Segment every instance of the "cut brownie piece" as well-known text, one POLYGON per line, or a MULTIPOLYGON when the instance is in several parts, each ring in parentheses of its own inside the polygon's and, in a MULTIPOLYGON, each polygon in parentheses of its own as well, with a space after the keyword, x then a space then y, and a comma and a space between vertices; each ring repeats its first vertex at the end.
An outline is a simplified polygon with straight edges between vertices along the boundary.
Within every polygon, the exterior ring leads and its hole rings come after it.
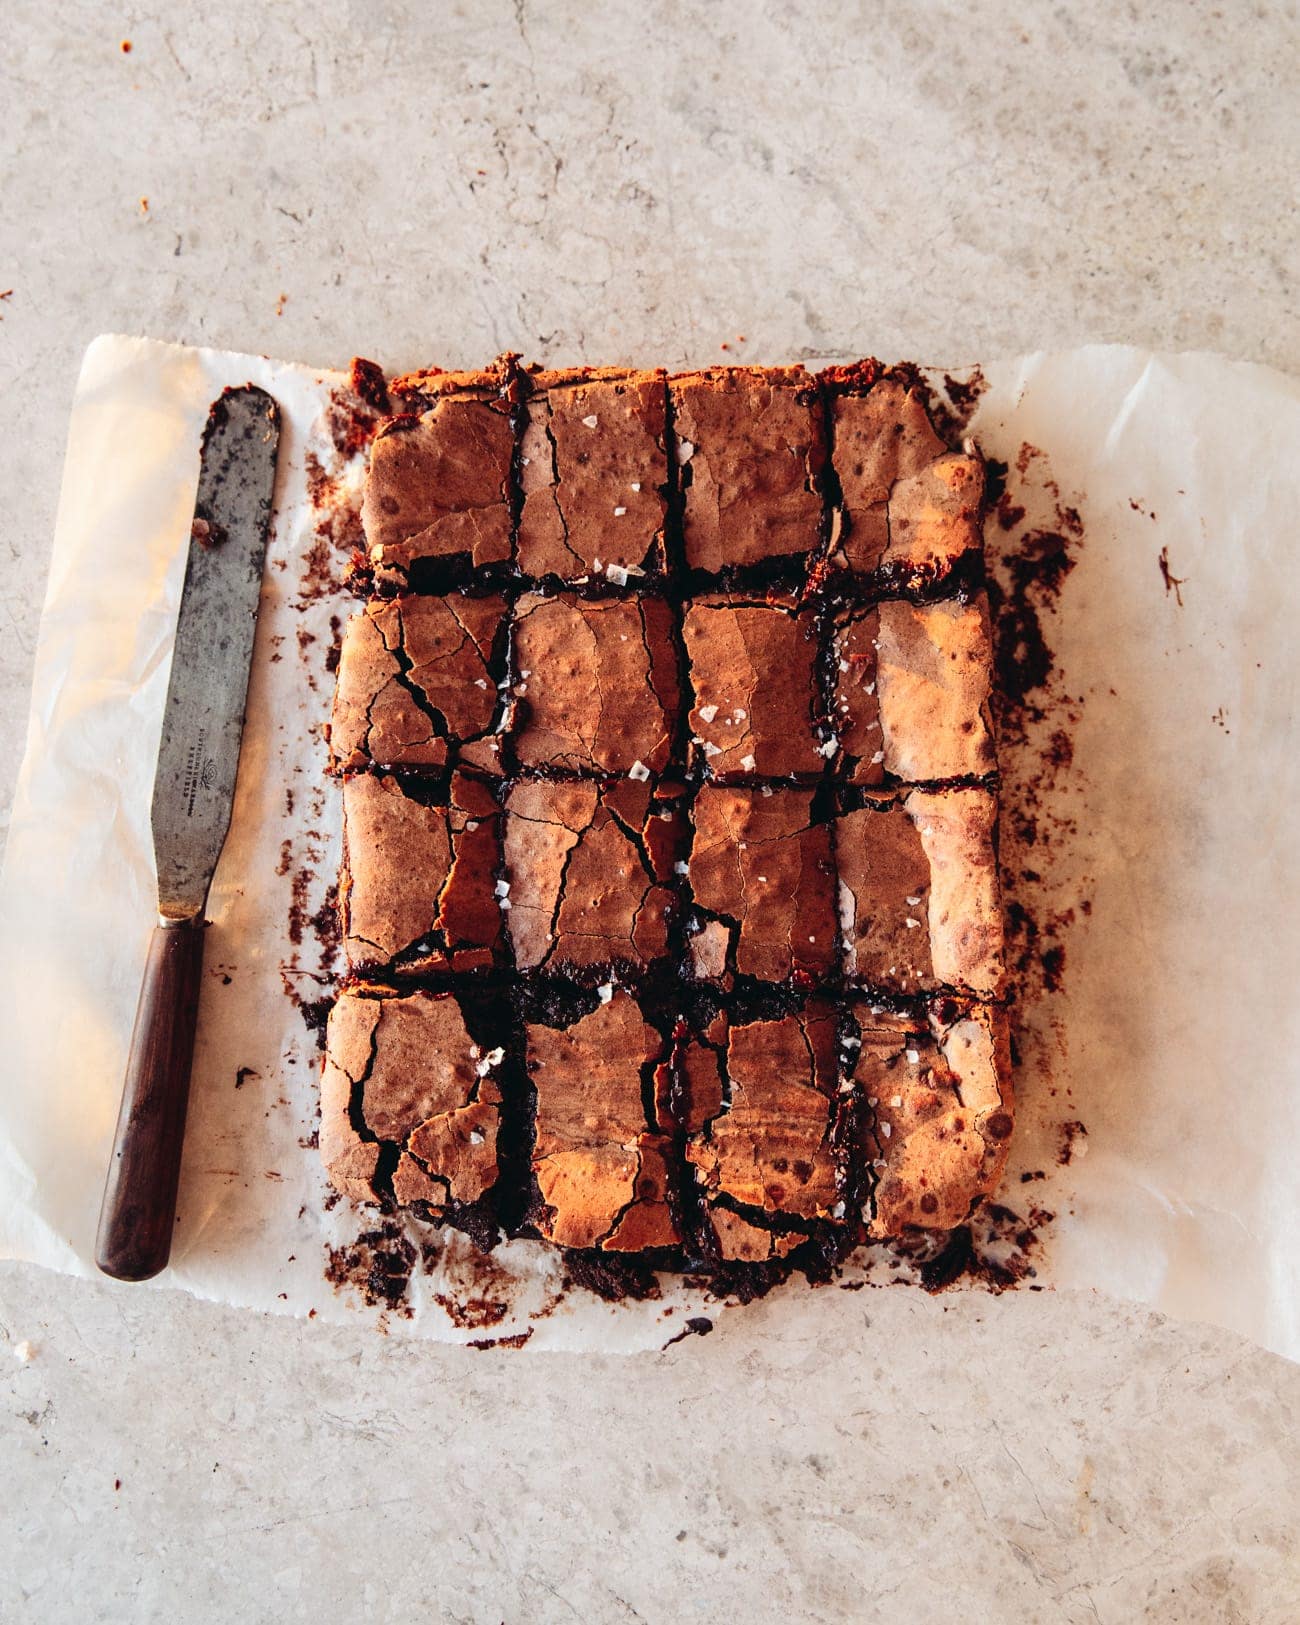
POLYGON ((698 597, 685 605, 683 630, 694 702, 689 714, 692 754, 718 783, 757 776, 813 778, 825 771, 826 757, 818 727, 822 719, 817 674, 816 616, 810 609, 799 610, 793 595, 776 594, 756 599, 733 594, 698 597))
POLYGON ((647 782, 625 778, 602 786, 593 781, 565 782, 526 780, 514 784, 506 800, 505 863, 509 931, 519 968, 578 971, 595 967, 642 968, 666 953, 674 895, 669 886, 675 864, 685 852, 685 822, 679 807, 654 797, 647 782))
POLYGON ((988 603, 982 592, 969 601, 947 600, 918 606, 894 599, 870 608, 843 606, 837 613, 833 651, 836 662, 834 713, 842 771, 853 784, 880 784, 887 774, 906 783, 984 776, 996 767, 989 707, 992 653, 988 603))
POLYGON ((1007 1021, 1000 1007, 976 1004, 941 1021, 936 1015, 924 1023, 859 1004, 854 1010, 862 1039, 852 1078, 865 1102, 863 1151, 875 1174, 869 1233, 875 1237, 896 1236, 911 1228, 949 1230, 966 1221, 975 1203, 996 1188, 1004 1170, 1013 1123, 1007 1021))
POLYGON ((458 594, 445 597, 403 597, 372 601, 349 621, 342 642, 330 733, 331 767, 336 771, 368 767, 441 767, 451 758, 491 772, 499 769, 500 740, 492 728, 499 709, 498 679, 504 672, 501 645, 506 602, 499 596, 474 597, 458 594))
POLYGON ((527 1066, 536 1091, 536 1129, 532 1162, 542 1206, 535 1223, 542 1236, 562 1246, 625 1252, 674 1246, 681 1237, 668 1203, 668 1138, 651 1133, 646 1116, 644 1087, 662 1058, 665 1043, 628 994, 621 991, 564 1030, 531 1022, 526 1028, 527 1066))
POLYGON ((996 797, 982 788, 969 788, 872 798, 837 819, 836 838, 840 917, 847 976, 862 984, 908 993, 948 986, 986 995, 996 994, 1001 982, 1002 928, 995 847, 996 797))
POLYGON ((822 976, 834 967, 836 957, 834 887, 829 827, 814 819, 814 791, 783 788, 773 790, 704 786, 696 796, 689 876, 693 900, 703 916, 690 944, 695 976, 720 980, 732 972, 769 981, 822 976))
POLYGON ((632 574, 661 571, 668 482, 666 439, 666 384, 663 372, 600 371, 538 372, 529 376, 520 462, 521 508, 517 539, 517 563, 523 574, 535 577, 554 575, 568 581, 604 574, 620 585, 632 574))
POLYGON ((475 970, 491 965, 501 944, 501 918, 495 891, 495 873, 500 860, 499 809, 488 786, 465 774, 453 775, 448 789, 417 798, 395 778, 363 774, 344 781, 344 858, 340 891, 345 950, 350 965, 357 970, 389 963, 399 972, 475 970))
POLYGON ((711 573, 776 559, 805 558, 821 543, 823 513, 821 478, 825 457, 823 417, 815 380, 800 367, 761 369, 718 369, 679 376, 670 380, 677 453, 684 491, 683 524, 687 567, 711 573))
POLYGON ((834 1132, 836 1123, 837 1039, 835 1015, 830 1005, 811 1003, 799 1013, 729 1027, 721 1017, 682 1056, 689 1076, 704 1083, 691 1091, 693 1110, 698 1110, 701 1094, 711 1103, 713 1075, 725 1076, 726 1087, 712 1114, 687 1138, 686 1157, 696 1168, 718 1251, 724 1259, 754 1261, 783 1256, 807 1238, 812 1221, 843 1218, 834 1132))
POLYGON ((514 747, 521 765, 607 773, 658 773, 668 766, 681 700, 671 608, 663 599, 638 596, 586 602, 568 595, 550 596, 530 594, 518 600, 513 633, 519 702, 514 747))
POLYGON ((947 573, 965 553, 980 550, 984 471, 979 457, 951 452, 935 432, 914 379, 886 374, 863 392, 850 385, 842 388, 831 378, 834 467, 842 498, 831 559, 858 573, 884 572, 899 583, 917 588, 947 573))
POLYGON ((475 373, 432 373, 418 375, 418 390, 410 378, 393 385, 423 409, 416 414, 398 417, 382 426, 372 442, 362 515, 369 560, 377 581, 403 587, 427 560, 472 568, 511 560, 511 466, 516 446, 509 399, 510 373, 506 365, 475 373))
POLYGON ((483 1058, 466 1027, 462 1010, 453 995, 417 992, 401 997, 377 988, 356 987, 341 993, 330 1014, 321 1091, 320 1149, 329 1179, 343 1194, 360 1201, 383 1199, 388 1193, 375 1184, 383 1150, 388 1147, 392 1194, 400 1204, 425 1203, 438 1218, 454 1207, 478 1203, 497 1181, 497 1139, 501 1094, 491 1074, 502 1058, 500 1050, 483 1058))

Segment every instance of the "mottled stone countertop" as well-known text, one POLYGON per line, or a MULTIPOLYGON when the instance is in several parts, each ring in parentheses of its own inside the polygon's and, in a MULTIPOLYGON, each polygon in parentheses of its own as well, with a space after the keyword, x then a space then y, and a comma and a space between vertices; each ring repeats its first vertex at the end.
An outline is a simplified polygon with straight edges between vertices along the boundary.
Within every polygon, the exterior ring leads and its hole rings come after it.
MULTIPOLYGON (((703 362, 870 352, 950 363, 1098 339, 1300 365, 1294 220, 1298 82, 1293 4, 870 5, 801 0, 778 3, 324 0, 314 7, 9 0, 1 78, 0 455, 5 562, 0 579, 0 808, 7 808, 17 768, 70 399, 82 348, 99 331, 137 332, 334 364, 360 351, 393 366, 469 363, 509 346, 555 360, 703 362)), ((227 1311, 176 1295, 81 1283, 0 1267, 0 1618, 19 1620, 648 1620, 1291 1621, 1300 1616, 1296 1455, 1300 1370, 1233 1337, 1087 1296, 861 1294, 859 1334, 830 1346, 768 1304, 663 1354, 632 1359, 482 1355, 227 1311)))

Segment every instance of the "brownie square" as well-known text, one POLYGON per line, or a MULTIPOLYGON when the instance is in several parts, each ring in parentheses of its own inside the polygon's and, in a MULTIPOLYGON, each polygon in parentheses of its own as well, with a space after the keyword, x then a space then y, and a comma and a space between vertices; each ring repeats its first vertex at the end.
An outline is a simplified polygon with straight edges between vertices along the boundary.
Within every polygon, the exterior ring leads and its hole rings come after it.
POLYGON ((833 719, 839 745, 838 768, 850 782, 865 785, 881 784, 887 774, 907 784, 987 775, 996 767, 989 705, 992 667, 991 633, 987 597, 981 592, 968 601, 950 600, 918 605, 896 599, 871 607, 843 606, 837 611, 832 652, 835 664, 833 719))
POLYGON ((864 806, 844 813, 837 819, 835 839, 845 974, 857 983, 908 994, 947 986, 990 996, 1000 990, 1002 926, 995 847, 996 799, 987 789, 965 788, 934 792, 917 790, 865 801, 864 806))
POLYGON ((402 587, 429 561, 471 567, 507 563, 511 556, 511 468, 515 445, 505 370, 495 369, 479 373, 427 375, 417 400, 428 403, 424 410, 387 421, 373 438, 361 517, 369 560, 377 582, 402 587))
POLYGON ((656 798, 645 781, 627 779, 601 785, 593 781, 522 780, 507 794, 504 847, 508 929, 519 969, 581 972, 595 968, 644 968, 667 953, 674 894, 671 885, 675 864, 685 855, 686 829, 680 806, 656 798))
POLYGON ((703 1084, 691 1097, 694 1117, 703 1094, 714 1110, 688 1134, 685 1157, 695 1168, 719 1255, 726 1259, 754 1262, 782 1256, 806 1239, 813 1221, 843 1219, 838 1153, 833 1142, 837 1116, 837 1037, 835 1013, 830 1005, 815 1001, 799 1012, 775 1019, 728 1025, 724 1016, 687 1049, 686 1070, 703 1084), (714 1076, 725 1081, 715 1097, 712 1085, 714 1076))
POLYGON ((455 594, 444 597, 404 597, 372 601, 348 622, 342 642, 330 730, 331 766, 335 772, 368 767, 441 767, 453 759, 489 772, 500 769, 500 742, 493 725, 500 709, 499 680, 504 673, 504 598, 455 594))
POLYGON ((910 379, 885 376, 864 392, 833 392, 831 407, 833 445, 832 462, 842 496, 834 530, 832 560, 860 574, 884 570, 907 584, 920 585, 946 574, 965 554, 982 548, 983 465, 979 457, 951 452, 934 430, 919 391, 910 379))
POLYGON ((526 1027, 527 1070, 536 1091, 536 1118, 532 1165, 541 1203, 535 1222, 540 1235, 562 1246, 625 1252, 673 1246, 681 1239, 668 1200, 670 1140, 651 1132, 644 1105, 643 1078, 661 1062, 665 1046, 661 1035, 645 1021, 634 998, 617 990, 608 1000, 564 1029, 531 1022, 526 1027))
POLYGON ((972 1005, 945 1024, 932 1017, 927 1023, 890 1014, 863 1003, 853 1007, 861 1035, 852 1078, 865 1106, 862 1149, 874 1175, 869 1233, 874 1237, 899 1236, 914 1228, 948 1230, 967 1221, 975 1203, 996 1188, 1004 1169, 1012 1126, 1009 1043, 1005 1012, 996 1006, 972 1005))
POLYGON ((814 379, 800 367, 761 369, 721 369, 684 375, 670 379, 677 457, 681 469, 685 560, 689 568, 715 574, 733 566, 749 566, 776 559, 805 558, 820 545, 823 517, 821 479, 825 458, 823 414, 814 379))
POLYGON ((683 629, 693 701, 688 717, 692 763, 702 764, 711 780, 725 782, 758 776, 800 779, 820 777, 827 764, 818 676, 817 618, 811 609, 800 609, 793 595, 776 593, 757 599, 734 594, 696 597, 684 606, 683 629))
POLYGON ((523 574, 534 577, 552 575, 569 582, 603 574, 621 585, 629 576, 662 571, 669 471, 666 441, 666 384, 663 372, 606 371, 542 372, 529 377, 520 459, 521 506, 517 539, 517 563, 523 574))
POLYGON ((517 603, 513 628, 514 662, 519 682, 514 751, 525 768, 555 768, 598 773, 657 773, 668 767, 681 701, 672 611, 664 600, 644 595, 586 601, 567 595, 526 594, 517 603))
POLYGON ((381 1158, 392 1167, 391 1192, 400 1204, 423 1203, 439 1218, 452 1208, 481 1202, 498 1177, 497 1148, 501 1095, 492 1073, 503 1057, 499 1049, 484 1057, 473 1041, 455 996, 418 991, 401 997, 376 988, 345 989, 329 1014, 321 1092, 320 1150, 329 1179, 339 1191, 357 1201, 381 1200, 387 1192, 377 1186, 381 1158))
POLYGON ((344 855, 340 894, 345 953, 352 969, 366 969, 389 963, 397 973, 479 970, 492 965, 501 945, 501 920, 496 893, 496 871, 500 861, 499 809, 489 787, 465 774, 453 775, 448 789, 418 798, 396 778, 362 774, 344 780, 344 855))
POLYGON ((771 982, 822 977, 834 969, 837 955, 830 827, 814 817, 814 791, 703 786, 696 797, 693 812, 694 835, 689 863, 689 885, 698 916, 690 944, 693 973, 701 979, 722 980, 735 973, 771 982))

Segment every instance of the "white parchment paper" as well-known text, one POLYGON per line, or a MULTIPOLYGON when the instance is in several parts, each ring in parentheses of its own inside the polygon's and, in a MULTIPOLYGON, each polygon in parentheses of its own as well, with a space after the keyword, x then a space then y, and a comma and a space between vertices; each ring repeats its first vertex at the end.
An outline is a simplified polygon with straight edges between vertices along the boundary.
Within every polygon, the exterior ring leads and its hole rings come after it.
MULTIPOLYGON (((987 454, 1010 464, 1010 496, 1029 511, 1019 526, 990 527, 995 548, 1077 506, 1085 528, 1050 628, 1059 692, 1071 697, 1073 765, 1045 791, 1058 834, 1040 866, 1068 962, 1063 988, 1030 1011, 1022 1045, 1017 1136, 1004 1205, 1035 1218, 1034 1283, 1094 1287, 1246 1333, 1268 1348, 1300 1358, 1300 1270, 1292 1240, 1300 1210, 1296 907, 1296 582, 1289 558, 1300 502, 1300 385, 1261 367, 1100 347, 991 365, 969 429, 987 454), (1162 548, 1183 603, 1160 571, 1162 548)), ((325 1280, 327 1260, 375 1222, 328 1198, 313 1140, 319 1053, 297 1005, 328 993, 327 945, 311 924, 337 868, 338 805, 323 773, 332 624, 350 605, 334 584, 348 538, 309 498, 326 484, 345 511, 360 465, 338 456, 326 419, 340 376, 256 358, 111 337, 91 345, 77 390, 33 690, 30 732, 0 885, 0 1253, 77 1274, 93 1273, 93 1234, 154 902, 148 809, 204 419, 220 388, 253 380, 280 399, 285 430, 233 825, 213 890, 176 1246, 161 1283, 219 1301, 335 1320, 382 1316, 389 1328, 451 1341, 529 1337, 528 1347, 657 1347, 692 1315, 720 1312, 700 1291, 667 1281, 660 1300, 612 1306, 585 1292, 562 1292, 556 1259, 538 1243, 508 1243, 485 1270, 455 1234, 407 1226, 417 1257, 400 1315, 325 1280)), ((784 1287, 792 1315, 806 1284, 784 1287)))

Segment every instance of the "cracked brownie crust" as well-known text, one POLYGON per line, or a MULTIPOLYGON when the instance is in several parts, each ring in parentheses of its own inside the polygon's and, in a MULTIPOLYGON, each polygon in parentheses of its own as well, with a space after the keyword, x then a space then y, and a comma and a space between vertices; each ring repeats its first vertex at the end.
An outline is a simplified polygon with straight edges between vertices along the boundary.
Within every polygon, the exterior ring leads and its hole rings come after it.
POLYGON ((678 664, 671 607, 660 597, 637 596, 586 601, 567 595, 554 597, 526 594, 516 602, 513 629, 516 668, 517 726, 514 736, 515 755, 521 766, 601 773, 661 772, 669 763, 680 697, 678 664))
POLYGON ((921 377, 910 368, 723 368, 671 377, 660 371, 523 368, 509 355, 478 373, 414 372, 387 386, 395 411, 372 442, 360 583, 373 591, 344 631, 328 745, 346 821, 340 901, 350 978, 330 1017, 322 1092, 321 1154, 338 1191, 463 1226, 485 1246, 501 1233, 532 1235, 578 1254, 643 1255, 651 1266, 722 1272, 822 1270, 859 1242, 961 1226, 1000 1179, 1013 1122, 1003 988, 989 609, 982 582, 983 462, 934 430, 921 377))
POLYGON ((666 385, 664 373, 607 370, 595 373, 536 372, 528 376, 520 446, 520 488, 522 499, 518 527, 518 564, 524 575, 574 581, 615 571, 638 575, 662 571, 669 476, 666 440, 666 385))
POLYGON ((500 862, 499 809, 488 785, 466 775, 454 775, 440 801, 392 777, 357 775, 344 783, 344 856, 340 887, 344 948, 353 970, 370 970, 388 964, 396 974, 482 969, 492 964, 502 939, 495 875, 500 862))
POLYGON ((492 1075, 502 1058, 501 1052, 483 1053, 470 1034, 455 996, 418 991, 404 997, 362 987, 343 992, 330 1014, 322 1086, 321 1154, 333 1183, 356 1200, 375 1199, 381 1168, 399 1203, 422 1204, 437 1216, 481 1202, 492 1191, 498 1175, 497 1148, 501 1093, 492 1075))
POLYGON ((369 767, 442 767, 452 758, 488 772, 498 769, 500 744, 493 727, 499 710, 498 680, 504 668, 505 599, 496 595, 477 597, 458 594, 446 597, 401 597, 373 602, 347 624, 342 644, 330 731, 331 763, 335 771, 369 767))
POLYGON ((378 581, 400 587, 412 580, 421 561, 457 560, 474 567, 504 563, 510 559, 512 526, 510 484, 514 437, 509 410, 496 396, 478 388, 443 395, 419 415, 393 419, 381 428, 371 446, 370 473, 362 506, 362 520, 370 564, 378 581))

